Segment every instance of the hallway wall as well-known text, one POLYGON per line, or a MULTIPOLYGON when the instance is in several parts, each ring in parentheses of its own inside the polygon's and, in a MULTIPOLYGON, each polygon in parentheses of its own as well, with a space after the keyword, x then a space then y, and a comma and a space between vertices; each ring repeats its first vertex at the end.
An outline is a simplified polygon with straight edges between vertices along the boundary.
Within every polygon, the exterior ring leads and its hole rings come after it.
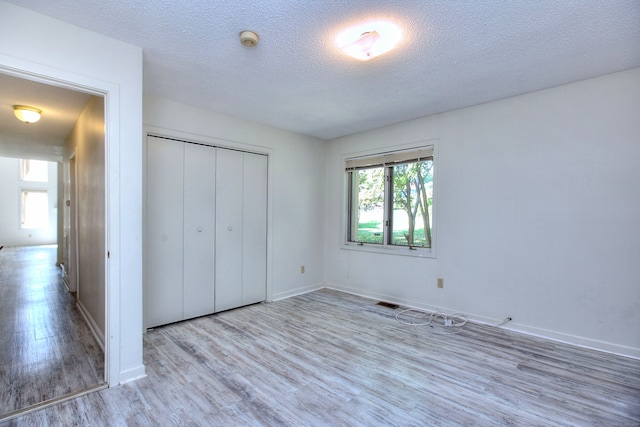
MULTIPOLYGON (((104 98, 92 96, 84 109, 65 144, 65 163, 68 167, 69 157, 75 152, 77 184, 77 199, 76 206, 65 207, 65 214, 70 216, 70 209, 77 209, 78 301, 98 331, 104 346, 105 326, 105 235, 106 231, 105 218, 105 148, 104 119, 104 98)), ((71 200, 71 195, 67 194, 65 199, 71 200)), ((70 187, 65 184, 65 190, 69 191, 70 187)))

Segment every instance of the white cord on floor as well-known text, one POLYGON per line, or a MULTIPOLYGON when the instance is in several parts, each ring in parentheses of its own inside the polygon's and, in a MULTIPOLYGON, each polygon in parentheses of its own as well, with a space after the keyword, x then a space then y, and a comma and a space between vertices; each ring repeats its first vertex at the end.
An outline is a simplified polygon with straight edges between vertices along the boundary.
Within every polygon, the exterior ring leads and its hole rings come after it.
MULTIPOLYGON (((442 328, 440 334, 452 334, 459 333, 461 329, 468 321, 467 316, 461 313, 449 314, 438 312, 429 313, 418 309, 408 308, 410 309, 404 309, 398 312, 395 317, 398 322, 405 325, 418 327, 419 326, 438 326, 442 328), (401 319, 401 316, 413 313, 409 320, 401 319), (441 323, 434 320, 442 319, 441 323), (422 319, 428 319, 423 322, 422 319)), ((512 321, 512 317, 508 316, 503 320, 495 324, 486 325, 492 327, 500 327, 508 322, 512 321)))
POLYGON ((496 327, 503 326, 501 325, 505 324, 513 319, 510 317, 506 317, 505 319, 500 322, 499 322, 496 324, 490 326, 496 327))
POLYGON ((404 325, 415 326, 427 326, 431 325, 436 326, 440 326, 442 332, 437 332, 443 334, 453 334, 458 333, 463 329, 461 329, 468 321, 467 316, 461 313, 449 314, 438 312, 429 313, 416 309, 405 309, 398 312, 395 317, 397 321, 404 325), (410 320, 400 319, 401 315, 410 313, 414 313, 410 320), (421 320, 428 317, 428 320, 424 321, 421 320), (442 318, 442 322, 435 321, 442 318))

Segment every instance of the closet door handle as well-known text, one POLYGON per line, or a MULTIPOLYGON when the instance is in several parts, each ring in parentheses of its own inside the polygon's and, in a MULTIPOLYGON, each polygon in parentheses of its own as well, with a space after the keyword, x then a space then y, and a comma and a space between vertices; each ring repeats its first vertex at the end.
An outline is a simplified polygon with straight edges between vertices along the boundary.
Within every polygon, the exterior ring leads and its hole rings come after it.
POLYGON ((227 227, 228 231, 232 231, 232 226, 229 226, 227 227))
POLYGON ((202 232, 202 227, 198 227, 197 230, 198 232, 202 232))

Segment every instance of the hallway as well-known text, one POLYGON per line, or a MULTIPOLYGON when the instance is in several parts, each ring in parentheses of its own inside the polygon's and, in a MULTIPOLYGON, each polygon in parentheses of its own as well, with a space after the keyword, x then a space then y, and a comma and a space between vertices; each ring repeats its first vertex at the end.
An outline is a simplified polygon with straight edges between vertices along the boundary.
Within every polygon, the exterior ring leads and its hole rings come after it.
POLYGON ((60 268, 56 264, 56 246, 39 246, 35 247, 5 247, 0 250, 0 350, 0 419, 6 415, 40 403, 74 394, 104 382, 104 353, 97 343, 75 303, 73 295, 68 293, 62 280, 60 268))

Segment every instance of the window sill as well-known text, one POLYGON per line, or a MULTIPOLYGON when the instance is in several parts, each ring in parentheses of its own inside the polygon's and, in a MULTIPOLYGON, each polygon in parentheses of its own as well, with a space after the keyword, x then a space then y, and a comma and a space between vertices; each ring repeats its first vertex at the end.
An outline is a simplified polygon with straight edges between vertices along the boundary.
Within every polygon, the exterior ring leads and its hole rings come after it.
POLYGON ((436 258, 436 252, 434 248, 419 248, 409 249, 409 247, 399 246, 387 246, 372 244, 361 244, 348 242, 341 245, 340 249, 382 254, 389 255, 404 256, 422 258, 436 258))

